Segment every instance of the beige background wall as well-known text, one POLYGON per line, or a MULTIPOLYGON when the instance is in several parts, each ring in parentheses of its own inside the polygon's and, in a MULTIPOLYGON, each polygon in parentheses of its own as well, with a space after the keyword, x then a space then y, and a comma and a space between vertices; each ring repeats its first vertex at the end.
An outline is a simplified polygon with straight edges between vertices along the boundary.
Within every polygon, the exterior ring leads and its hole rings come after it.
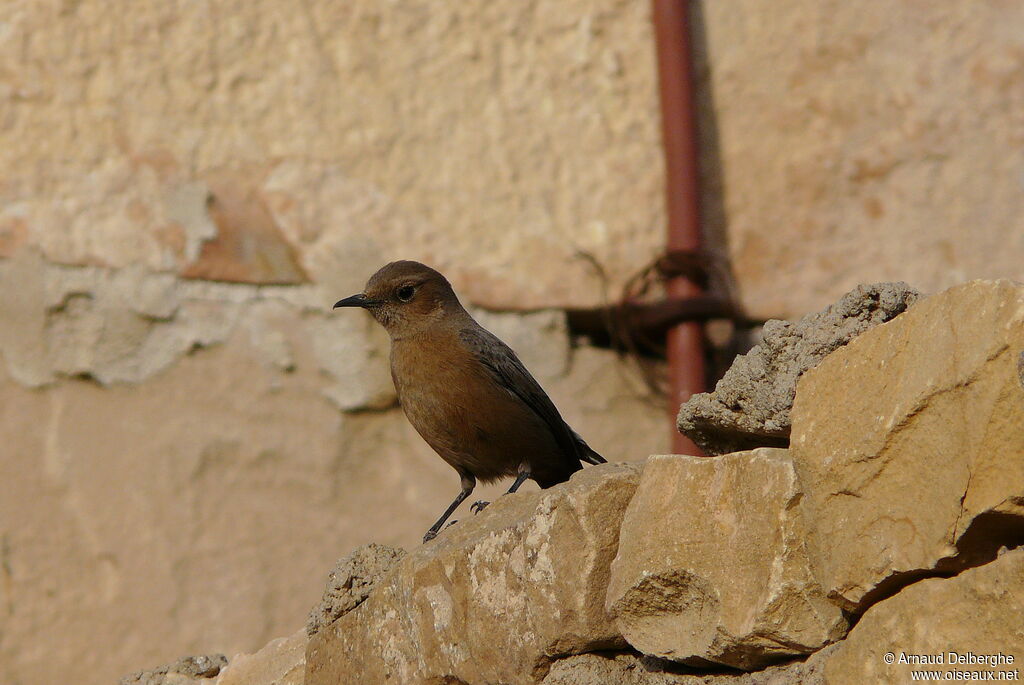
MULTIPOLYGON (((0 683, 94 683, 194 652, 251 650, 301 625, 334 559, 366 541, 413 545, 458 488, 454 473, 417 438, 393 403, 383 334, 358 312, 330 312, 330 303, 359 289, 378 264, 401 256, 422 259, 444 270, 487 325, 513 345, 589 443, 615 461, 665 451, 671 421, 649 400, 631 368, 606 351, 570 346, 559 308, 600 304, 604 286, 581 252, 603 264, 611 293, 659 252, 664 228, 653 47, 646 1, 427 2, 228 0, 206 2, 10 0, 0 4, 0 645, 0 683)), ((1023 276, 1024 6, 1001 0, 943 2, 736 1, 696 5, 705 169, 704 202, 712 243, 730 261, 751 314, 793 316, 823 305, 857 282, 900 277, 929 291, 973 276, 1023 276)))
POLYGON ((0 2, 0 257, 0 664, 3 685, 97 684, 192 653, 249 651, 302 625, 336 559, 369 540, 412 547, 458 491, 458 477, 414 433, 396 407, 387 366, 387 338, 363 312, 329 310, 335 300, 358 291, 377 267, 394 258, 420 258, 447 272, 468 304, 532 314, 479 312, 484 322, 518 350, 574 426, 609 459, 636 459, 667 448, 671 421, 632 372, 608 351, 571 347, 559 306, 601 302, 600 283, 580 251, 598 258, 617 282, 651 258, 661 241, 660 155, 646 7, 633 2, 437 3, 359 1, 61 2, 0 2))
POLYGON ((826 305, 858 283, 899 279, 930 293, 971 278, 1024 278, 1024 4, 1010 0, 958 0, 946 2, 872 0, 852 3, 839 0, 734 0, 698 4, 703 49, 705 160, 710 192, 704 196, 713 230, 724 238, 746 307, 760 316, 794 316, 826 305))
POLYGON ((618 277, 645 264, 660 244, 660 158, 647 6, 626 0, 517 3, 233 0, 202 2, 25 0, 5 3, 0 49, 5 103, 0 168, 9 170, 0 189, 5 252, 24 244, 38 246, 54 262, 120 267, 137 263, 153 271, 260 281, 310 280, 346 292, 363 284, 368 266, 412 254, 439 266, 476 302, 502 308, 531 308, 598 300, 596 279, 576 251, 592 253, 618 277), (203 243, 218 235, 222 250, 229 251, 249 226, 243 269, 203 243), (211 222, 203 202, 212 190, 224 215, 211 222))

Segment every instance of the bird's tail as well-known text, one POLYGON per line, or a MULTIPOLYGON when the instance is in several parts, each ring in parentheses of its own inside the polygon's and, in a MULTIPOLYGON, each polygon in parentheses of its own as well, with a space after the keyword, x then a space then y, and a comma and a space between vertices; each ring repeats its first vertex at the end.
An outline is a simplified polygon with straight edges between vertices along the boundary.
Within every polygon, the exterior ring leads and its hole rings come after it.
POLYGON ((578 433, 572 430, 572 434, 577 444, 579 458, 585 462, 594 465, 603 463, 607 463, 607 460, 589 446, 578 433))

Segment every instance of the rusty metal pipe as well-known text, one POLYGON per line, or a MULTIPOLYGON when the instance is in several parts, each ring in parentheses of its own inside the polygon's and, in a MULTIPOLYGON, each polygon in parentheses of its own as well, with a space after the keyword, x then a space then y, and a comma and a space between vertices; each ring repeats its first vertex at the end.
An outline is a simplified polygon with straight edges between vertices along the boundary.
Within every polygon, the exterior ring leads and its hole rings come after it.
MULTIPOLYGON (((697 250, 701 244, 699 202, 697 132, 690 45, 688 0, 652 0, 660 95, 662 131, 666 170, 666 199, 668 226, 667 250, 697 250)), ((681 403, 705 388, 704 340, 701 325, 695 321, 674 326, 668 333, 667 348, 670 382, 669 410, 673 419, 673 449, 676 453, 700 455, 700 450, 675 428, 675 417, 681 403)), ((700 287, 694 282, 680 276, 669 281, 667 285, 669 298, 690 297, 700 294, 700 287)))

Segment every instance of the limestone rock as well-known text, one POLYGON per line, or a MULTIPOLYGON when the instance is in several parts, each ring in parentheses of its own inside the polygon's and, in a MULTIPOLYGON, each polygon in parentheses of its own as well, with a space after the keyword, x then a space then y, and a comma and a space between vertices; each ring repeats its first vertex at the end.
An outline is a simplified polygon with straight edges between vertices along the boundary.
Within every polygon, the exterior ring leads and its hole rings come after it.
POLYGON ((802 374, 819 363, 830 353, 870 328, 894 318, 916 302, 921 295, 904 282, 860 285, 825 310, 806 316, 796 323, 773 320, 765 323, 762 342, 747 354, 739 356, 712 392, 695 395, 682 405, 677 421, 679 430, 688 436, 708 454, 721 454, 764 446, 787 446, 790 433, 790 413, 798 380, 802 374))
POLYGON ((790 656, 810 653, 842 636, 847 624, 839 609, 829 602, 812 576, 804 544, 807 528, 800 502, 803 493, 786 450, 765 448, 713 458, 670 455, 651 457, 623 520, 618 554, 612 566, 606 604, 627 641, 643 653, 695 665, 721 664, 749 671, 790 656))
POLYGON ((147 670, 134 673, 121 679, 120 685, 189 685, 216 677, 228 663, 226 657, 220 654, 183 657, 174 663, 147 670))
POLYGON ((935 578, 922 580, 869 609, 824 666, 825 681, 830 685, 859 685, 863 683, 910 682, 912 670, 947 670, 1016 671, 1019 681, 1024 654, 1024 550, 1014 550, 1004 554, 990 564, 967 570, 953 578, 935 578), (994 666, 965 663, 951 664, 950 652, 965 655, 1013 655, 1015 663, 994 666), (943 664, 910 665, 905 655, 942 655, 943 664), (883 657, 886 652, 892 652, 895 662, 888 666, 883 657))
POLYGON ((542 682, 545 685, 603 685, 614 682, 618 685, 692 685, 704 681, 690 676, 654 671, 646 668, 641 658, 629 653, 618 653, 600 654, 588 653, 568 657, 555 662, 542 682))
POLYGON ((683 667, 666 669, 666 664, 657 660, 626 653, 583 654, 568 657, 554 662, 542 685, 823 685, 823 667, 837 645, 832 645, 815 653, 805 660, 795 660, 751 673, 704 673, 683 667))
POLYGON ((235 655, 217 678, 208 685, 303 685, 305 668, 305 654, 307 643, 307 637, 304 630, 299 630, 290 636, 274 640, 255 653, 235 655))
POLYGON ((186 657, 176 662, 170 667, 168 671, 179 673, 186 676, 196 678, 211 678, 217 676, 227 664, 227 658, 221 654, 212 655, 201 655, 186 657))
POLYGON ((567 657, 556 661, 543 681, 543 685, 605 685, 613 683, 617 685, 702 685, 706 682, 704 677, 664 671, 658 668, 658 664, 650 664, 643 658, 631 653, 588 653, 567 657))
POLYGON ((321 602, 311 611, 307 625, 307 634, 311 636, 330 623, 365 601, 381 577, 405 556, 405 550, 372 543, 355 550, 348 556, 340 560, 330 574, 321 602))
POLYGON ((620 520, 639 479, 640 465, 611 464, 583 469, 567 483, 542 491, 522 492, 500 498, 477 516, 468 516, 404 558, 361 605, 320 631, 311 640, 307 656, 307 685, 333 685, 358 672, 363 682, 398 682, 409 685, 432 682, 531 684, 543 676, 552 660, 558 656, 625 645, 602 605, 611 562, 616 553, 620 520))
POLYGON ((1024 542, 1024 389, 1018 380, 1016 364, 1024 343, 1024 286, 1006 281, 975 281, 930 297, 893 322, 864 333, 801 378, 793 411, 793 455, 815 525, 809 539, 818 579, 831 597, 847 610, 860 611, 903 584, 933 570, 954 570, 993 559, 999 546, 1024 542))

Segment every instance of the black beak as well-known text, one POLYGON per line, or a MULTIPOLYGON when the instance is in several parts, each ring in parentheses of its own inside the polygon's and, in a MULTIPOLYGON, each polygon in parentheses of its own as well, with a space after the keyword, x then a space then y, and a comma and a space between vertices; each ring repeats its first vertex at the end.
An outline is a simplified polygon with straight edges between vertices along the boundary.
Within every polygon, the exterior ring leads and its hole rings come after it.
POLYGON ((333 308, 335 309, 343 307, 353 307, 370 308, 381 304, 379 301, 367 298, 365 294, 360 293, 343 299, 334 304, 333 308))

